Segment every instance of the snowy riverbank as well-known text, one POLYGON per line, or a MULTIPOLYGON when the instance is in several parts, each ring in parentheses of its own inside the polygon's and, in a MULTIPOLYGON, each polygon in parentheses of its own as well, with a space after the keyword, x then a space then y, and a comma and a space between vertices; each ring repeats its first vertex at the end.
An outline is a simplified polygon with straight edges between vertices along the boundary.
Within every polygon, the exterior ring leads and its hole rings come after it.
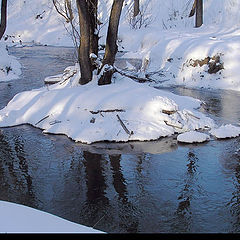
POLYGON ((74 223, 51 214, 32 208, 22 205, 14 203, 4 201, 0 201, 0 213, 1 211, 0 220, 0 233, 82 233, 99 234, 104 232, 93 229, 93 228, 74 223))
POLYGON ((16 57, 12 56, 9 55, 6 46, 6 44, 1 41, 0 42, 0 82, 3 81, 9 81, 15 79, 17 79, 21 74, 21 66, 16 57))

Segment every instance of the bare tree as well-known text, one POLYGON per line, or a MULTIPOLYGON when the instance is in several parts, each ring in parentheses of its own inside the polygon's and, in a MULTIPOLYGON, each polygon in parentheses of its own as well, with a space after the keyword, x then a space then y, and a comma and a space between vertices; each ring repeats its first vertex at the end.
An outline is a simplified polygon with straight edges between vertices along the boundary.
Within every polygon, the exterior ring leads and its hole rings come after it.
POLYGON ((198 1, 194 0, 194 2, 191 10, 189 16, 190 17, 194 16, 194 15, 196 11, 196 2, 198 1))
POLYGON ((1 3, 1 15, 0 30, 0 40, 1 40, 5 32, 7 24, 7 0, 2 0, 1 3))
POLYGON ((195 15, 196 15, 195 20, 195 26, 196 28, 200 27, 203 23, 203 0, 194 0, 194 1, 191 11, 189 15, 189 17, 191 17, 195 15))
POLYGON ((140 5, 139 0, 134 0, 134 8, 133 17, 135 17, 139 14, 140 10, 140 5))
POLYGON ((195 27, 200 27, 203 23, 203 0, 196 0, 196 20, 195 27))
POLYGON ((75 37, 79 37, 79 40, 74 42, 79 44, 77 45, 78 51, 78 61, 80 66, 81 76, 79 83, 81 84, 85 84, 92 80, 93 70, 98 69, 97 73, 100 74, 98 84, 101 85, 106 84, 110 84, 113 72, 113 66, 118 48, 117 47, 117 43, 118 29, 120 17, 124 0, 113 0, 113 4, 111 10, 106 41, 105 54, 103 59, 101 63, 100 62, 96 63, 96 58, 98 58, 99 40, 99 27, 101 23, 98 19, 98 0, 76 0, 78 20, 78 22, 80 29, 80 33, 77 31, 75 26, 73 26, 73 21, 74 17, 71 5, 71 0, 52 0, 56 10, 61 16, 65 18, 66 22, 71 24, 74 29, 75 37))
POLYGON ((88 9, 88 5, 86 1, 84 0, 77 0, 77 5, 79 17, 79 21, 80 29, 81 33, 79 50, 78 59, 80 66, 81 73, 81 77, 79 81, 80 84, 85 84, 92 80, 92 70, 89 52, 90 52, 90 17, 88 9))
POLYGON ((100 85, 110 84, 113 72, 112 69, 115 59, 116 54, 118 49, 116 42, 117 42, 118 29, 121 13, 124 0, 114 0, 111 11, 110 16, 108 29, 106 42, 106 46, 104 58, 102 63, 103 69, 105 65, 109 66, 106 70, 106 67, 104 72, 103 70, 103 74, 100 77, 98 83, 100 85))

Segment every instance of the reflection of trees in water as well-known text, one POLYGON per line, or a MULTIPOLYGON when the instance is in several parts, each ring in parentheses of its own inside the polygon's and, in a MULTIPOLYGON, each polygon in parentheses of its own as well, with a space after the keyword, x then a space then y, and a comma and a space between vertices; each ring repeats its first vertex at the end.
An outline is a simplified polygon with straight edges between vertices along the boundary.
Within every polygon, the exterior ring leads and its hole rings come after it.
POLYGON ((109 157, 111 165, 113 177, 113 185, 115 189, 119 196, 119 200, 120 198, 123 202, 127 202, 127 191, 126 182, 123 176, 121 167, 120 163, 121 155, 119 154, 117 155, 109 155, 109 157))
POLYGON ((107 203, 108 203, 108 199, 105 195, 105 191, 107 187, 105 180, 103 167, 101 165, 102 155, 98 154, 91 153, 86 151, 83 151, 83 156, 85 160, 84 162, 86 174, 87 194, 87 199, 88 203, 93 203, 97 201, 101 201, 107 203))
POLYGON ((182 231, 189 231, 191 226, 191 212, 190 210, 191 206, 191 202, 194 191, 196 179, 196 175, 198 164, 197 166, 198 158, 192 149, 189 149, 189 151, 187 155, 187 160, 188 162, 186 166, 187 166, 186 178, 184 180, 184 184, 183 189, 182 189, 178 198, 179 201, 178 206, 176 211, 176 215, 178 220, 176 221, 179 226, 175 226, 181 229, 179 230, 182 231))
POLYGON ((111 166, 113 181, 113 185, 115 190, 118 195, 119 202, 118 203, 118 212, 114 214, 119 215, 119 226, 121 229, 116 230, 118 231, 122 229, 125 231, 123 232, 129 232, 136 233, 138 229, 139 222, 137 216, 134 216, 134 209, 136 208, 128 199, 127 183, 123 175, 121 165, 121 156, 122 155, 119 154, 115 155, 109 155, 111 166))
POLYGON ((137 232, 138 222, 133 214, 134 207, 128 200, 127 184, 122 172, 121 163, 121 155, 117 154, 108 156, 84 151, 83 154, 83 162, 85 167, 86 181, 86 187, 87 185, 86 193, 87 199, 82 210, 81 214, 85 220, 84 220, 87 225, 92 226, 99 229, 106 230, 112 229, 112 231, 134 232, 137 232), (109 179, 113 180, 108 184, 112 184, 115 191, 115 197, 108 198, 107 195, 111 196, 111 187, 107 185, 109 179), (110 167, 106 165, 110 163, 110 167), (106 162, 107 158, 110 160, 106 162))
POLYGON ((30 205, 34 208, 34 197, 35 199, 32 183, 32 177, 29 173, 28 165, 26 157, 25 158, 26 154, 24 150, 24 143, 21 136, 14 136, 12 140, 7 139, 8 135, 4 133, 0 135, 0 154, 1 158, 0 163, 0 179, 1 199, 8 201, 18 202, 18 203, 30 205))
POLYGON ((238 138, 231 146, 225 154, 224 157, 225 158, 227 163, 225 165, 228 169, 232 171, 235 176, 233 183, 235 189, 232 194, 232 197, 228 204, 230 207, 230 211, 235 220, 233 224, 233 231, 239 232, 240 230, 240 139, 238 138))

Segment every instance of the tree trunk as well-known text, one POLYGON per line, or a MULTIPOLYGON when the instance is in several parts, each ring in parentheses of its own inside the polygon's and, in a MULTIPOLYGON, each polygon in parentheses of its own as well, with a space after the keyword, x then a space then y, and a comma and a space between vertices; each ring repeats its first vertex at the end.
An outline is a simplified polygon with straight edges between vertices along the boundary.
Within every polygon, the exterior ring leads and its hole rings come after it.
POLYGON ((190 17, 194 16, 194 15, 196 11, 196 4, 197 0, 194 0, 194 2, 190 13, 189 16, 190 17))
POLYGON ((77 1, 77 5, 79 17, 80 33, 81 34, 80 41, 80 45, 79 49, 78 60, 80 65, 81 77, 79 81, 81 85, 85 84, 92 80, 92 72, 91 63, 89 55, 90 49, 90 18, 88 10, 88 6, 86 0, 75 0, 77 1))
MULTIPOLYGON (((105 53, 102 65, 103 68, 105 64, 106 65, 113 66, 115 59, 116 54, 118 49, 116 44, 117 40, 119 22, 121 14, 123 4, 124 0, 114 0, 112 7, 110 16, 108 29, 106 42, 106 46, 105 53)), ((99 80, 98 83, 100 85, 110 84, 113 72, 111 67, 109 68, 105 68, 110 70, 104 71, 99 80)))
POLYGON ((203 23, 203 0, 196 0, 196 22, 195 26, 196 28, 200 27, 203 23))
POLYGON ((5 32, 7 24, 7 0, 2 0, 1 3, 1 15, 0 30, 0 40, 1 40, 5 32))
POLYGON ((133 17, 136 17, 139 13, 140 11, 140 7, 139 0, 134 0, 134 10, 133 17))
POLYGON ((97 14, 98 4, 98 0, 89 0, 87 1, 88 5, 88 10, 90 17, 90 54, 93 53, 97 56, 98 56, 98 41, 97 26, 97 14))

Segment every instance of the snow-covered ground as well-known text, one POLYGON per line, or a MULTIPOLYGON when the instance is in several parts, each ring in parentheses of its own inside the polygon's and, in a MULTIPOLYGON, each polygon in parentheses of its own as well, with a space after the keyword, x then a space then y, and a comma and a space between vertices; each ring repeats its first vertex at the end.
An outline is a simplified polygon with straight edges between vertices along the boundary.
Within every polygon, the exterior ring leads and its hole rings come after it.
MULTIPOLYGON (((64 73, 54 78, 60 80, 56 84, 17 94, 6 107, 0 110, 0 127, 11 126, 27 123, 42 129, 48 133, 65 134, 74 140, 89 143, 106 140, 111 141, 152 140, 178 133, 177 141, 187 143, 208 141, 216 138, 235 137, 240 135, 240 127, 229 125, 219 127, 209 118, 199 111, 201 101, 188 97, 182 97, 141 84, 115 73, 113 84, 99 87, 96 79, 84 86, 79 86, 77 82, 80 75, 78 66, 68 67, 64 73)), ((119 50, 128 51, 123 57, 142 59, 143 64, 141 70, 134 74, 144 77, 148 77, 156 82, 152 85, 183 85, 188 87, 215 88, 230 89, 240 91, 240 80, 239 76, 240 46, 240 0, 204 0, 204 25, 199 28, 194 28, 194 18, 187 18, 192 6, 193 0, 140 0, 141 12, 135 25, 131 18, 132 0, 125 0, 119 28, 119 50), (215 69, 210 68, 215 65, 215 69)), ((6 44, 21 47, 25 45, 44 44, 63 46, 73 46, 71 36, 66 31, 70 26, 56 12, 50 0, 27 0, 23 1, 9 0, 7 31, 0 45, 0 81, 6 81, 17 78, 21 74, 20 65, 14 57, 7 55, 6 44)), ((98 232, 90 228, 71 223, 54 216, 26 207, 0 201, 0 232, 98 232)), ((103 24, 100 30, 100 43, 104 45, 107 26, 106 22, 112 0, 101 0, 99 7, 99 19, 103 24)), ((128 64, 128 70, 132 70, 132 66, 128 64)))
MULTIPOLYGON (((120 23, 118 44, 120 49, 128 52, 122 57, 141 58, 144 63, 149 62, 144 67, 144 71, 137 73, 141 76, 147 76, 155 80, 155 85, 181 85, 196 88, 213 88, 228 89, 240 91, 240 81, 238 68, 240 43, 240 15, 239 17, 240 4, 239 0, 204 0, 204 23, 202 27, 198 28, 194 27, 194 17, 188 17, 194 0, 140 0, 140 8, 141 12, 134 24, 132 17, 132 12, 133 0, 125 0, 120 23), (211 69, 214 64, 217 68, 211 69)), ((20 40, 24 42, 69 46, 73 46, 72 38, 70 32, 70 24, 66 22, 64 18, 57 14, 51 0, 36 1, 28 0, 23 1, 14 0, 9 1, 8 16, 8 27, 5 35, 7 43, 21 45, 20 40)), ((99 28, 100 43, 104 45, 107 28, 107 21, 112 2, 112 0, 101 0, 99 4, 99 19, 102 24, 99 28)), ((76 8, 74 12, 77 20, 76 8)))
POLYGON ((96 234, 105 233, 98 230, 78 224, 69 221, 51 214, 38 210, 22 205, 10 202, 0 201, 0 233, 81 233, 96 234))
POLYGON ((6 48, 6 44, 0 41, 0 81, 7 81, 15 79, 17 79, 21 73, 21 66, 17 59, 13 56, 9 56, 9 55, 6 48))
MULTIPOLYGON (((200 106, 201 102, 195 99, 178 96, 143 85, 116 74, 114 83, 109 86, 98 87, 95 80, 85 86, 79 86, 77 82, 80 75, 77 65, 69 68, 61 75, 54 78, 62 81, 50 87, 45 87, 16 95, 5 108, 0 111, 0 126, 10 126, 27 123, 40 128, 49 133, 65 134, 76 141, 89 143, 106 140, 110 141, 147 140, 152 140, 178 133, 195 130, 215 127, 213 121, 197 110, 200 106), (66 78, 74 72, 74 77, 66 78)), ((238 69, 240 34, 238 28, 240 23, 237 9, 240 9, 240 2, 236 0, 204 0, 204 25, 199 28, 194 28, 194 17, 188 17, 193 1, 187 0, 140 0, 141 11, 135 26, 131 18, 133 1, 125 0, 122 12, 119 31, 119 48, 128 52, 123 57, 142 59, 142 67, 136 75, 153 79, 152 85, 185 85, 189 87, 222 88, 240 90, 239 73, 238 69), (209 69, 214 65, 215 69, 209 69), (215 72, 216 68, 220 71, 215 72)), ((71 37, 66 30, 69 26, 62 17, 57 14, 51 0, 36 1, 34 5, 30 0, 22 1, 13 0, 9 2, 8 17, 8 27, 5 37, 7 44, 15 44, 19 47, 26 42, 59 45, 73 45, 71 37)), ((104 43, 107 27, 107 20, 111 6, 112 0, 105 1, 101 0, 99 6, 99 18, 103 24, 100 30, 100 42, 104 43)), ((133 65, 128 64, 129 71, 133 65)))

